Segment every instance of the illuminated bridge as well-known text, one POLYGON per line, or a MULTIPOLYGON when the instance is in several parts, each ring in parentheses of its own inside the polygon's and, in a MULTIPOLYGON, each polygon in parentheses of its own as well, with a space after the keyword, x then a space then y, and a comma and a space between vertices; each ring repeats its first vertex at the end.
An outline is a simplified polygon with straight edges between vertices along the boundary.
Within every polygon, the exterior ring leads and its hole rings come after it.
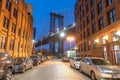
POLYGON ((67 36, 74 36, 75 34, 75 24, 73 24, 69 25, 64 28, 63 27, 63 18, 65 18, 61 15, 53 13, 50 13, 50 33, 37 41, 37 43, 35 43, 35 47, 38 47, 46 44, 50 44, 49 48, 50 50, 49 49, 50 53, 54 53, 53 54, 57 52, 55 52, 55 44, 57 41, 58 45, 58 52, 57 53, 62 53, 63 53, 64 49, 64 42, 67 36), (56 31, 55 28, 55 20, 58 19, 59 26, 59 30, 56 31), (66 35, 63 35, 64 34, 66 35))

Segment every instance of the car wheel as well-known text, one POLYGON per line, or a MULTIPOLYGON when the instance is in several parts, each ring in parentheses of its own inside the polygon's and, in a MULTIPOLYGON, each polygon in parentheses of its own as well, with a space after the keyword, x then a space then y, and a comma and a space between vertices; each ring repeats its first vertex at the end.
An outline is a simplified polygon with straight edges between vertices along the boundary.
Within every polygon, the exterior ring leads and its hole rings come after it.
POLYGON ((22 74, 23 73, 26 71, 26 67, 24 66, 22 70, 22 74))
POLYGON ((91 80, 96 80, 96 77, 94 72, 91 72, 91 80))
POLYGON ((83 73, 82 72, 82 70, 80 66, 79 68, 79 72, 83 73))
POLYGON ((2 80, 12 80, 12 69, 10 68, 9 67, 5 75, 2 80))

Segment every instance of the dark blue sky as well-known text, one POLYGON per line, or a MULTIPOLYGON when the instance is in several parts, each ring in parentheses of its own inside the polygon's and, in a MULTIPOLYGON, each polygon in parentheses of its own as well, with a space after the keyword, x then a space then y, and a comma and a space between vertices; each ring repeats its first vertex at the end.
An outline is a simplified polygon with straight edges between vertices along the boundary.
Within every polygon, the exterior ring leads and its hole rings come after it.
POLYGON ((49 33, 50 27, 50 15, 49 17, 50 11, 51 11, 62 14, 65 16, 64 21, 64 26, 66 26, 70 24, 74 23, 74 9, 75 1, 77 0, 25 0, 26 3, 28 3, 32 4, 33 10, 32 12, 34 20, 34 28, 35 26, 37 30, 36 35, 37 33, 36 37, 36 41, 37 40, 42 37, 49 33))

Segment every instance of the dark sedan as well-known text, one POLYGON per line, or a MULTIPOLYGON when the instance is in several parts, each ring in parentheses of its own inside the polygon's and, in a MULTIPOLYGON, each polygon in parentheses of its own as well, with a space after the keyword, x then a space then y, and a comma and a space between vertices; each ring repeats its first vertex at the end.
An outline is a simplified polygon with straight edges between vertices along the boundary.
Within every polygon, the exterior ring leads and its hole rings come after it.
POLYGON ((31 56, 31 57, 33 61, 33 65, 39 65, 41 63, 41 59, 38 55, 35 55, 31 56))
POLYGON ((14 61, 14 72, 23 72, 23 73, 27 70, 33 67, 33 62, 31 58, 26 57, 22 57, 20 58, 15 58, 14 61))

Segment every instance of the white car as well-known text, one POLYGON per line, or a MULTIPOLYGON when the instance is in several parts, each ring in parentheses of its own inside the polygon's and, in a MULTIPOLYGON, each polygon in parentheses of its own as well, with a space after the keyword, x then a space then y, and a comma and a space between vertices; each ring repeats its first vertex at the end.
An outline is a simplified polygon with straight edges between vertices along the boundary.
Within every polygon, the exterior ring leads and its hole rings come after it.
POLYGON ((94 57, 87 57, 83 59, 80 61, 80 67, 79 68, 80 72, 84 72, 85 73, 91 77, 91 80, 105 80, 103 79, 107 80, 106 79, 114 80, 118 79, 116 80, 120 80, 120 70, 119 66, 111 65, 110 62, 107 61, 102 58, 94 57))
POLYGON ((78 69, 79 69, 80 63, 81 58, 79 57, 73 57, 70 61, 70 66, 75 68, 78 69))

